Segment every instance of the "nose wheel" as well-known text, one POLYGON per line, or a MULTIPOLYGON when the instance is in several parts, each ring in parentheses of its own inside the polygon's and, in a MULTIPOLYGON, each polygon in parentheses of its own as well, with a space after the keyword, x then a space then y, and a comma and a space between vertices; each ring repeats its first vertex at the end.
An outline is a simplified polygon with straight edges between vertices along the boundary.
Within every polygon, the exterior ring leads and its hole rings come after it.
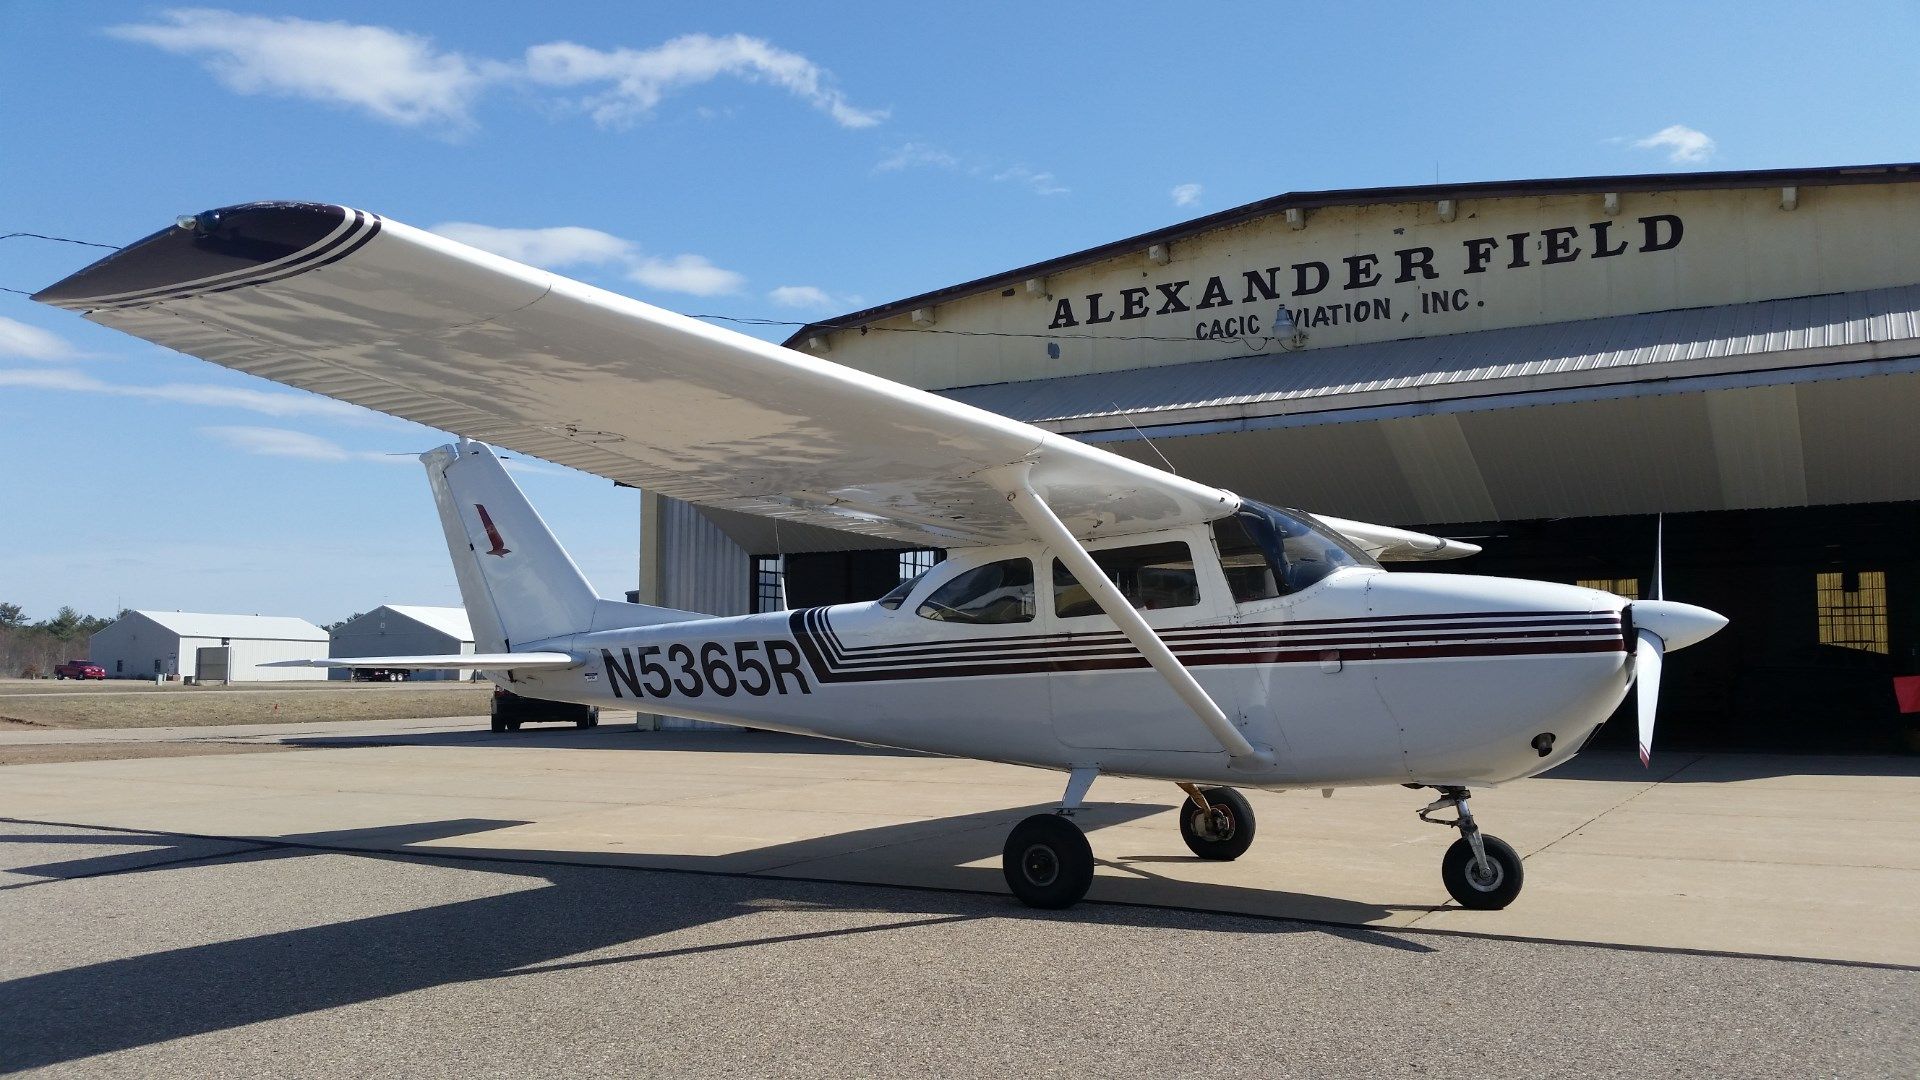
POLYGON ((1471 813, 1467 788, 1442 786, 1439 798, 1416 813, 1423 821, 1459 829, 1462 836, 1449 847, 1442 860, 1442 879, 1449 893, 1462 907, 1479 910, 1497 910, 1508 906, 1521 892, 1524 876, 1522 860, 1510 845, 1496 837, 1481 833, 1471 813), (1455 810, 1456 817, 1451 819, 1434 818, 1432 814, 1445 809, 1455 810))
POLYGON ((1229 861, 1237 858, 1249 849, 1255 834, 1255 817, 1251 805, 1241 793, 1230 787, 1199 788, 1190 784, 1181 784, 1189 797, 1180 809, 1179 827, 1183 840, 1194 854, 1203 859, 1229 861))

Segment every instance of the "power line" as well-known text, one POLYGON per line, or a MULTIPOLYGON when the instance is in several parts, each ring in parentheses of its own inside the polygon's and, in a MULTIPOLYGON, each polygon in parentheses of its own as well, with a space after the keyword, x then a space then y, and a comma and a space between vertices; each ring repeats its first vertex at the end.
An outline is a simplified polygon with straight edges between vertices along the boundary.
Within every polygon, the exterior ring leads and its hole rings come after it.
POLYGON ((958 336, 1055 340, 1078 339, 1110 341, 1188 342, 1196 339, 1181 336, 1076 334, 961 330, 924 327, 892 327, 855 323, 813 322, 706 314, 692 314, 690 318, 760 326, 813 327, 828 331, 857 330, 863 334, 869 332, 942 334, 958 336))
POLYGON ((4 240, 16 238, 32 238, 111 250, 120 250, 120 245, 104 244, 64 237, 30 232, 14 232, 0 235, 0 240, 4 240))

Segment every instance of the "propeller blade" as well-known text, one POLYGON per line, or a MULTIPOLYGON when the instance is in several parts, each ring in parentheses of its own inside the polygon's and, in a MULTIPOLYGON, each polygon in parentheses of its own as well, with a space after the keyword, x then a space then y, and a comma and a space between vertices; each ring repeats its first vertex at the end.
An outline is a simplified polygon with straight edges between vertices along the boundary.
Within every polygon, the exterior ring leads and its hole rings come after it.
POLYGON ((1664 600, 1663 552, 1664 548, 1664 514, 1657 515, 1656 536, 1656 557, 1654 567, 1652 586, 1652 600, 1664 600))
POLYGON ((1653 739, 1664 650, 1664 644, 1659 636, 1647 629, 1638 629, 1635 661, 1635 678, 1637 685, 1638 747, 1643 766, 1650 766, 1650 750, 1653 739))

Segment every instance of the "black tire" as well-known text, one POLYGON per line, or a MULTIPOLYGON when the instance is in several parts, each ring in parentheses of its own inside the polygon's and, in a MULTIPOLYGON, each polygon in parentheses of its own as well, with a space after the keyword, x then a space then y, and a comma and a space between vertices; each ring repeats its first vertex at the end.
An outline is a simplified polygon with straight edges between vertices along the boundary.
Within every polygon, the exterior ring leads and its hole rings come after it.
POLYGON ((1449 847, 1442 860, 1442 878, 1448 892, 1462 907, 1479 910, 1496 910, 1505 908, 1517 897, 1523 885, 1524 871, 1522 860, 1509 844, 1493 836, 1482 834, 1482 843, 1493 874, 1490 880, 1479 881, 1472 872, 1473 850, 1464 836, 1449 847))
POLYGON ((597 728, 599 720, 599 711, 597 707, 593 707, 589 714, 576 722, 576 727, 580 729, 597 728))
POLYGON ((1190 796, 1180 809, 1180 832, 1189 849, 1201 859, 1231 861, 1245 853, 1253 842, 1256 825, 1255 814, 1245 796, 1228 786, 1201 789, 1210 805, 1205 814, 1190 796))
POLYGON ((1003 849, 1003 873, 1012 893, 1025 905, 1045 909, 1062 909, 1073 906, 1085 896, 1093 879, 1094 859, 1084 833, 1068 817, 1052 814, 1038 814, 1023 820, 1011 831, 1003 849))
POLYGON ((504 732, 509 730, 507 721, 498 715, 491 716, 491 730, 494 732, 504 732))
POLYGON ((508 731, 515 732, 520 731, 523 723, 522 721, 506 721, 506 727, 508 731))

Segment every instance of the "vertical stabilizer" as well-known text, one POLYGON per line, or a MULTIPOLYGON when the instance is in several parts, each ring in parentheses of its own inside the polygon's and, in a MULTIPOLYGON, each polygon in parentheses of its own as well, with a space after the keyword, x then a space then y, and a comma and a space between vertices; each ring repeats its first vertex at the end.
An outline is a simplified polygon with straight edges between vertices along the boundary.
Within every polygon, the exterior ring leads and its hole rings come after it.
POLYGON ((420 456, 427 470, 478 652, 505 652, 538 641, 592 629, 598 598, 587 580, 486 444, 465 440, 454 446, 444 446, 420 456))

